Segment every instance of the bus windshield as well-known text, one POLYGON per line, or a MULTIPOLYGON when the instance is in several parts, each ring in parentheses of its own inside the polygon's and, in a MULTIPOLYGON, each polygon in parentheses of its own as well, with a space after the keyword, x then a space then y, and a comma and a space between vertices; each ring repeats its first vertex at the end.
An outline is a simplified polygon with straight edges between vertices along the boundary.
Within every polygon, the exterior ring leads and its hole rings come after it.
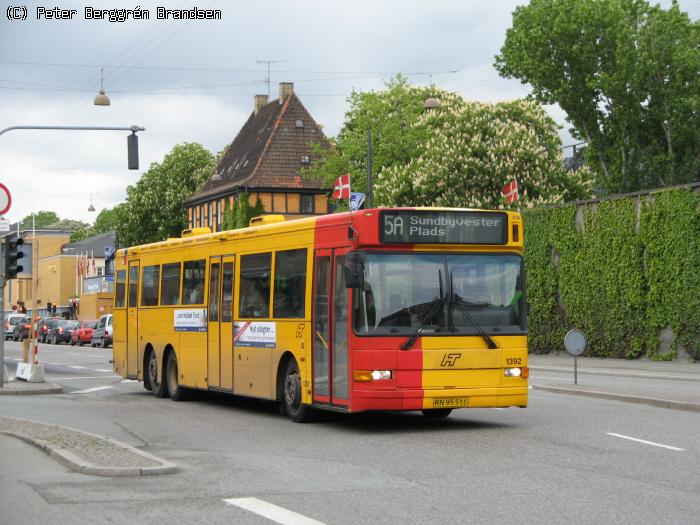
POLYGON ((521 334, 526 332, 523 264, 521 256, 511 254, 378 253, 368 252, 364 266, 364 281, 361 287, 353 289, 353 328, 360 335, 411 335, 422 325, 421 333, 439 335, 479 335, 480 329, 487 334, 521 334))

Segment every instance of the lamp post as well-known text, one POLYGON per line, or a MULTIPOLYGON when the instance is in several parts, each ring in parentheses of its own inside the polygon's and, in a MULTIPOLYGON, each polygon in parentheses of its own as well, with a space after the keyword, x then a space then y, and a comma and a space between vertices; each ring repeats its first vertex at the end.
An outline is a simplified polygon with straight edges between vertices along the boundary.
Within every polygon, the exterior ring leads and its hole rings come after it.
MULTIPOLYGON (((13 130, 62 130, 85 131, 128 131, 132 132, 127 138, 128 165, 129 169, 138 169, 138 146, 136 134, 139 131, 145 131, 144 127, 133 125, 129 127, 85 126, 56 126, 22 125, 0 129, 0 135, 13 130)), ((34 355, 33 364, 24 363, 18 364, 18 371, 17 376, 33 382, 44 382, 43 367, 38 366, 36 343, 34 340, 34 355), (22 370, 20 375, 20 365, 22 370)), ((32 272, 33 289, 32 326, 32 333, 29 338, 36 337, 35 330, 35 322, 37 310, 36 291, 36 280, 38 276, 38 245, 35 228, 33 226, 33 244, 32 263, 36 262, 36 268, 32 272)), ((4 335, 3 337, 0 352, 0 388, 4 387, 4 335)), ((109 100, 101 88, 101 93, 96 97, 95 104, 100 105, 109 105, 109 100), (103 94, 106 100, 107 104, 98 104, 98 99, 103 94)), ((5 276, 4 272, 0 277, 0 293, 2 297, 0 305, 4 302, 4 294, 5 276)), ((94 206, 90 203, 94 212, 94 206)))
MULTIPOLYGON (((367 194, 365 202, 366 204, 366 208, 372 208, 372 163, 373 159, 372 142, 372 130, 369 126, 366 133, 367 143, 367 159, 366 163, 367 171, 367 194)), ((424 102, 423 107, 427 112, 440 107, 439 101, 433 97, 429 97, 424 102)))

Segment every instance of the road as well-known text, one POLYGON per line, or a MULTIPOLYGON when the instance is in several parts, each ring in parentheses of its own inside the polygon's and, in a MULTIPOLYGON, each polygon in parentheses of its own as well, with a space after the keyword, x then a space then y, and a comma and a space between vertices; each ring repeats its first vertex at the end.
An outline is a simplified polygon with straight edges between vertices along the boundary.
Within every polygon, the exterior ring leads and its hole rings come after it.
MULTIPOLYGON (((222 523, 267 524, 272 504, 280 523, 332 524, 553 523, 689 523, 697 521, 697 495, 700 491, 700 414, 695 413, 531 390, 529 409, 489 409, 456 411, 445 421, 431 421, 416 413, 326 414, 313 424, 299 425, 286 420, 272 403, 203 393, 182 404, 154 397, 137 382, 124 382, 110 371, 111 349, 43 345, 40 350, 49 380, 65 386, 66 394, 45 396, 0 396, 0 414, 51 422, 113 437, 181 465, 181 473, 150 478, 96 478, 70 472, 37 450, 8 437, 0 437, 0 509, 6 517, 1 523, 122 523, 168 519, 170 523, 222 523)), ((20 355, 19 343, 7 343, 8 369, 20 355)))

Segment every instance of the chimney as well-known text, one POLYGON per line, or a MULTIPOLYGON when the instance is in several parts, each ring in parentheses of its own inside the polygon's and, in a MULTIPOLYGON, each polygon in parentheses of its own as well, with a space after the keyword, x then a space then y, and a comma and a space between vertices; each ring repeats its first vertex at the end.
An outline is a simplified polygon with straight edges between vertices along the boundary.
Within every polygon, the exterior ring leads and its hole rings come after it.
POLYGON ((254 100, 254 113, 257 114, 261 108, 267 104, 268 103, 268 99, 267 95, 255 95, 254 100))
POLYGON ((279 82, 279 103, 282 104, 285 100, 287 96, 293 94, 293 83, 289 82, 279 82))

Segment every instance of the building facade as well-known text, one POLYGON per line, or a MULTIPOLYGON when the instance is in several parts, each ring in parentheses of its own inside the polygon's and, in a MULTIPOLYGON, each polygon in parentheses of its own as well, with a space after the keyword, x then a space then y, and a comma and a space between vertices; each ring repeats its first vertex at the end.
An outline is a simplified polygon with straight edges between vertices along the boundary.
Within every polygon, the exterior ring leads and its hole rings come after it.
POLYGON ((8 280, 4 296, 5 312, 18 311, 35 311, 40 315, 48 315, 55 310, 56 315, 66 314, 83 319, 95 319, 102 313, 107 313, 104 306, 109 302, 111 312, 111 300, 113 288, 110 284, 112 277, 105 275, 105 248, 114 246, 115 236, 113 232, 96 236, 86 240, 70 243, 71 231, 45 229, 33 231, 27 230, 18 232, 25 242, 21 249, 25 256, 17 262, 24 267, 17 279, 8 280), (100 294, 99 300, 83 302, 87 294, 100 294), (86 303, 86 308, 81 308, 81 303, 86 303), (34 270, 38 279, 33 280, 34 270), (39 256, 34 259, 35 252, 39 256))
POLYGON ((269 102, 267 95, 255 95, 254 110, 229 147, 214 172, 197 192, 185 202, 188 218, 189 227, 208 227, 213 231, 221 231, 226 203, 232 208, 236 200, 246 195, 252 207, 260 199, 266 213, 281 214, 291 218, 328 213, 328 189, 324 187, 322 181, 302 177, 301 173, 314 159, 311 145, 315 143, 326 149, 330 145, 321 128, 315 121, 294 92, 293 84, 284 82, 279 84, 279 98, 269 102))

